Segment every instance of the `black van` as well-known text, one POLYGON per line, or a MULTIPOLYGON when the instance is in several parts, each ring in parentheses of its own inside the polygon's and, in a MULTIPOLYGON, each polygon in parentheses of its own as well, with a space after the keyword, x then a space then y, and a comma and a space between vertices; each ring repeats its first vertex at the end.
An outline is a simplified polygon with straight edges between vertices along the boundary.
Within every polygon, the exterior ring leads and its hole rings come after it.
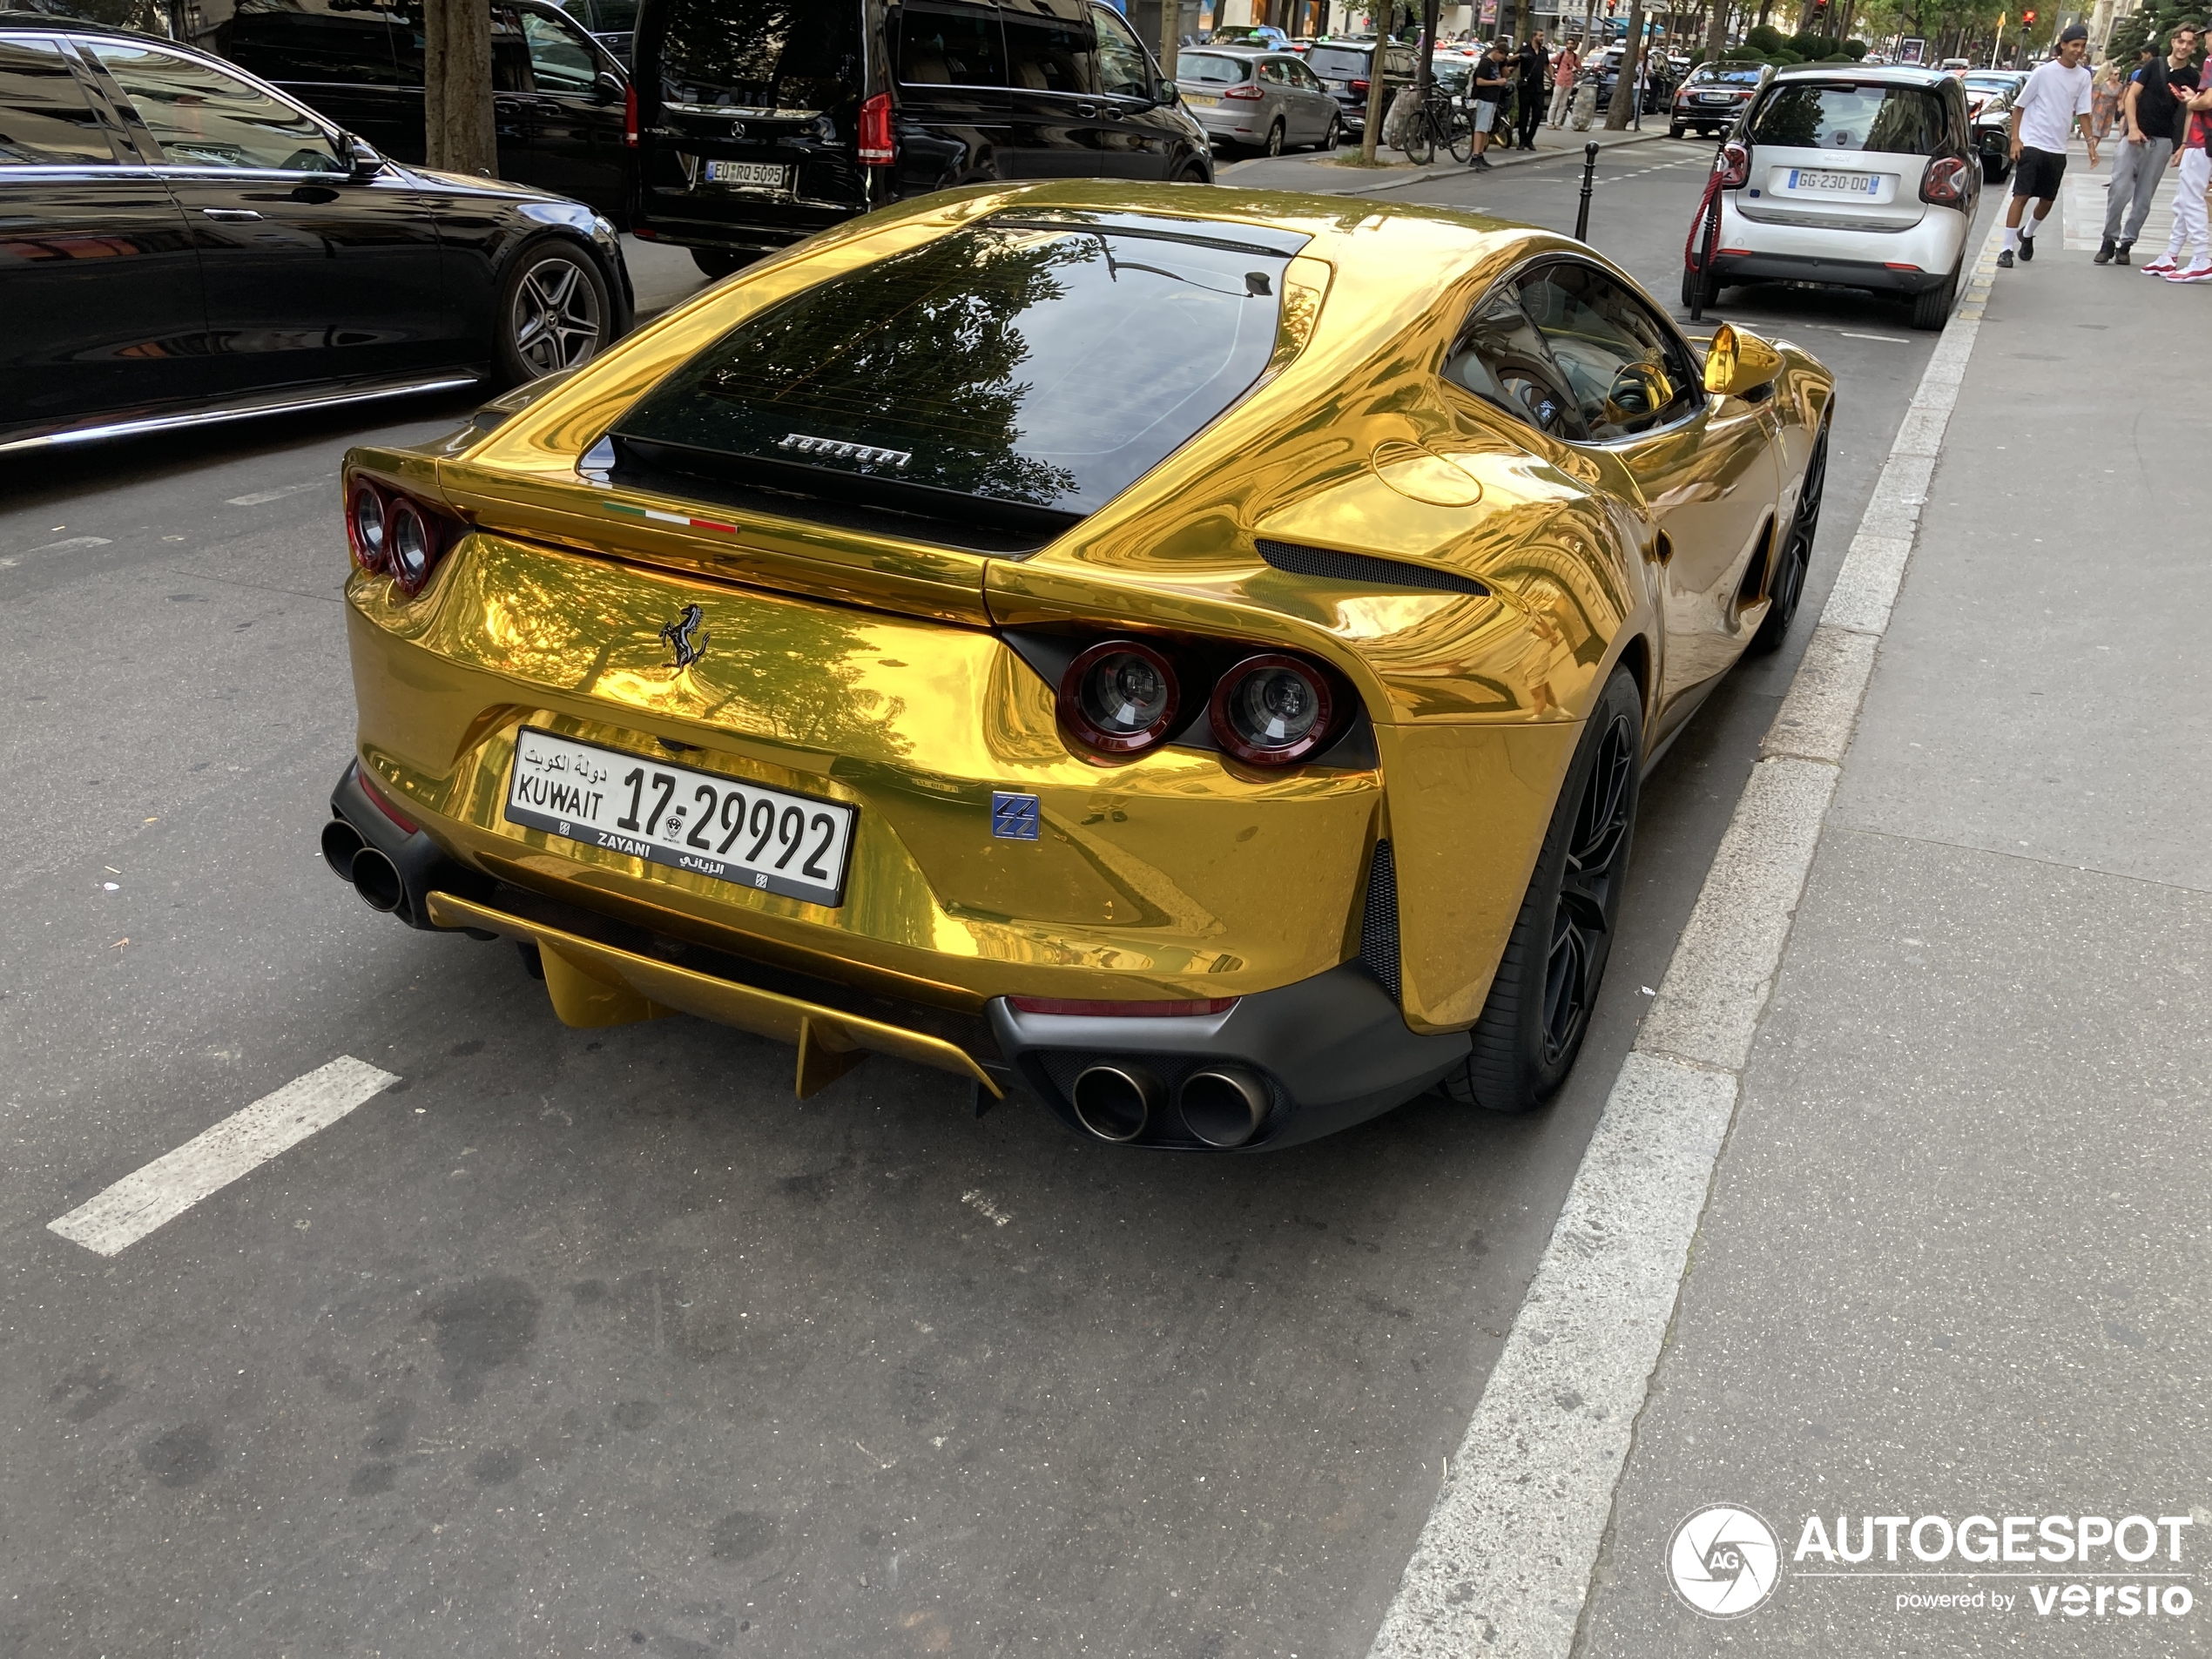
POLYGON ((639 236, 689 246, 703 271, 721 275, 754 257, 889 201, 964 183, 1062 177, 1117 178, 1211 182, 1212 165, 1205 135, 1121 15, 1094 0, 641 0, 632 53, 638 110, 638 209, 632 227, 639 236))
MULTIPOLYGON (((423 3, 418 0, 172 0, 173 37, 221 56, 283 90, 395 160, 419 165, 425 160, 423 3)), ((590 32, 550 0, 491 0, 495 118, 500 178, 583 201, 623 227, 629 219, 631 149, 625 139, 629 82, 622 65, 590 32)))

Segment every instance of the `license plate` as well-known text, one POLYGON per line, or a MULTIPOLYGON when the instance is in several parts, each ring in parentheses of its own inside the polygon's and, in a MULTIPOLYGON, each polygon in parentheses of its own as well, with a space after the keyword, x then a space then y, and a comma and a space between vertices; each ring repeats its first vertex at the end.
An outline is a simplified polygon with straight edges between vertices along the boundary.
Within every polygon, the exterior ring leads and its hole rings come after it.
POLYGON ((1790 175, 1790 188, 1871 195, 1878 192, 1878 176, 1816 170, 1792 169, 1790 175))
POLYGON ((524 727, 518 733, 505 815, 509 821, 747 887, 832 907, 840 905, 857 811, 848 806, 741 781, 524 727))
POLYGON ((1221 101, 1220 98, 1201 95, 1186 95, 1185 102, 1192 106, 1211 108, 1219 106, 1221 101))
POLYGON ((711 159, 705 162, 705 174, 708 182, 781 189, 786 183, 787 169, 782 165, 711 159))

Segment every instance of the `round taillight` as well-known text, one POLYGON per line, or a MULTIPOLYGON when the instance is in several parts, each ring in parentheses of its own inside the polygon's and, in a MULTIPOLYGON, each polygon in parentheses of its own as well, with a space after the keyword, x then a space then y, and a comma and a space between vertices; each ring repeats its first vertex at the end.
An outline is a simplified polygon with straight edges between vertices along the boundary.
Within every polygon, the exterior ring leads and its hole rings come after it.
POLYGON ((386 506, 381 496, 371 484, 362 482, 355 484, 348 509, 352 546, 356 563, 365 570, 381 573, 388 568, 386 506))
POLYGON ((1211 705, 1211 724, 1217 740, 1233 757, 1256 765, 1292 765, 1316 753, 1331 734, 1335 708, 1326 678, 1311 664, 1287 656, 1261 655, 1241 661, 1217 683, 1211 705))
POLYGON ((435 555, 431 527, 421 509, 410 501, 401 498, 394 502, 385 517, 385 543, 390 571, 401 587, 410 595, 419 592, 428 579, 435 555))
POLYGON ((1058 701, 1059 716, 1071 734, 1084 745, 1105 753, 1121 755, 1139 752, 1163 740, 1175 727, 1181 699, 1177 678, 1169 659, 1150 646, 1130 641, 1111 641, 1092 646, 1076 658, 1063 675, 1058 701))

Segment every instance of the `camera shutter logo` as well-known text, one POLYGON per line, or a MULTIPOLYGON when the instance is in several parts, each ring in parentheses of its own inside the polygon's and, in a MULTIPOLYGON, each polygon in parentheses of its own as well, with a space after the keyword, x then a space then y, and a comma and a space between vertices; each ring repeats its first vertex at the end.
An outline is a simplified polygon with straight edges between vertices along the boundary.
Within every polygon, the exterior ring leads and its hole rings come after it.
POLYGON ((1769 1599, 1777 1581, 1782 1551, 1776 1534, 1762 1519, 1744 1508, 1716 1504, 1694 1513, 1678 1527, 1669 1548, 1669 1575, 1677 1595, 1696 1612, 1709 1617, 1729 1620, 1751 1612, 1769 1599))

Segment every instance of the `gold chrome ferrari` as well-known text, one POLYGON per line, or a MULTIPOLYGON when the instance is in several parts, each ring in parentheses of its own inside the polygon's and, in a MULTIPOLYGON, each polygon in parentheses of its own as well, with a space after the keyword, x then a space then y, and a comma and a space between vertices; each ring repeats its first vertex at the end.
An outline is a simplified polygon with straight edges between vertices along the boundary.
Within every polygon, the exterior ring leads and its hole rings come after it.
POLYGON ((1233 189, 1086 183, 973 188, 900 205, 816 237, 722 282, 574 372, 511 393, 442 445, 354 450, 343 479, 354 569, 346 592, 360 735, 322 835, 326 856, 368 902, 418 927, 514 940, 573 1026, 691 1014, 790 1042, 802 1096, 876 1053, 943 1069, 995 1097, 1018 1082, 1091 1136, 1188 1150, 1278 1147, 1338 1130, 1433 1088, 1492 1110, 1525 1110, 1558 1088, 1581 1043, 1615 927, 1643 771, 1735 659, 1779 643, 1801 593, 1818 514, 1832 377, 1808 354, 1730 329, 1694 344, 1617 267, 1565 237, 1447 211, 1233 189))

